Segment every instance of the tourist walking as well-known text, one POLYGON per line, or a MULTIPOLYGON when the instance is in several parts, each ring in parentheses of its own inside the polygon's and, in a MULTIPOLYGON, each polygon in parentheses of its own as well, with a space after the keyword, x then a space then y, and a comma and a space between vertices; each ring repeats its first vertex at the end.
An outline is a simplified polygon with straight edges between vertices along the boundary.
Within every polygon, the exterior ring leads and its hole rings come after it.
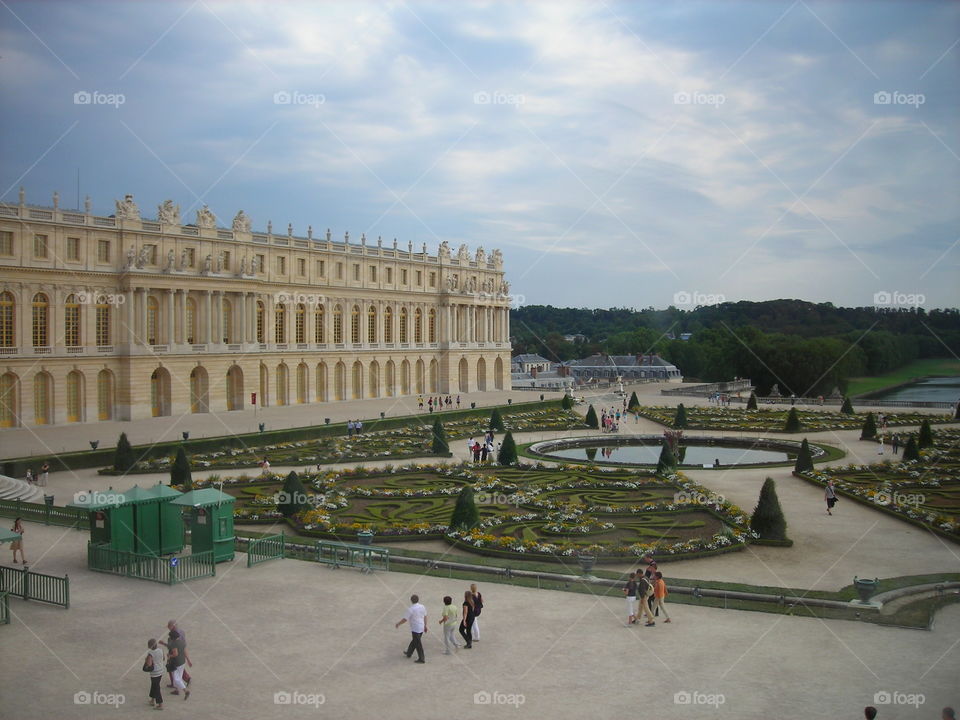
POLYGON ((464 640, 466 649, 472 649, 472 629, 475 619, 475 610, 473 601, 473 597, 469 589, 464 593, 464 600, 462 604, 462 608, 461 621, 459 627, 459 633, 464 640))
POLYGON ((11 531, 20 535, 20 537, 11 541, 11 549, 13 553, 13 563, 18 565, 17 556, 17 552, 19 551, 21 560, 24 565, 26 564, 23 548, 23 541, 22 537, 24 533, 23 523, 21 517, 17 517, 14 522, 11 531))
POLYGON ((263 476, 268 476, 270 473, 270 463, 265 455, 260 464, 263 476))
POLYGON ((666 584, 663 578, 662 572, 656 572, 653 586, 654 590, 653 594, 655 610, 655 615, 659 616, 661 609, 665 618, 665 623, 671 623, 670 619, 664 603, 665 599, 668 594, 666 584))
POLYGON ((41 467, 39 477, 39 484, 42 488, 47 486, 49 471, 49 463, 45 462, 41 467))
POLYGON ((628 616, 627 623, 627 627, 636 623, 637 583, 635 572, 631 572, 628 580, 623 590, 626 599, 628 616))
POLYGON ((439 623, 442 627, 443 634, 444 650, 444 655, 451 655, 450 648, 458 649, 460 645, 456 642, 455 635, 457 628, 458 613, 456 608, 452 603, 452 598, 446 595, 443 599, 444 606, 439 623))
POLYGON ((34 478, 33 474, 32 469, 28 468, 27 467, 25 481, 32 485, 34 484, 34 478))
POLYGON ((830 478, 825 488, 825 499, 827 507, 827 511, 828 515, 832 515, 832 508, 836 505, 837 497, 834 485, 834 481, 830 478))
POLYGON ((649 599, 653 594, 653 589, 652 585, 645 576, 639 576, 637 581, 638 587, 639 606, 642 614, 646 618, 645 627, 655 626, 655 622, 649 606, 649 599))
MULTIPOLYGON (((169 648, 173 640, 172 635, 175 630, 179 635, 179 642, 182 646, 183 650, 183 654, 186 659, 188 667, 192 667, 192 663, 189 659, 189 655, 186 652, 186 642, 185 633, 182 629, 178 627, 176 620, 172 619, 167 621, 168 638, 167 642, 159 641, 159 644, 169 648)), ((169 677, 170 682, 167 687, 175 689, 172 694, 179 694, 174 683, 174 673, 170 670, 169 677)), ((189 685, 191 681, 191 677, 185 666, 182 675, 185 684, 189 685)))
POLYGON ((899 434, 894 434, 891 441, 892 453, 897 456, 901 440, 899 434))
POLYGON ((883 455, 884 453, 884 439, 882 435, 879 438, 878 455, 883 455))
POLYGON ((427 617, 426 608, 419 601, 419 596, 415 594, 410 597, 411 604, 403 618, 395 624, 395 628, 399 628, 401 624, 409 623, 412 637, 407 649, 403 654, 409 659, 416 650, 418 658, 415 663, 425 664, 424 650, 422 644, 422 635, 427 632, 427 617))
POLYGON ((172 630, 169 634, 167 643, 168 653, 168 657, 166 669, 172 672, 172 677, 174 688, 171 694, 178 695, 181 689, 184 691, 184 700, 186 701, 190 695, 190 691, 187 687, 184 681, 183 676, 186 666, 189 661, 185 646, 185 642, 181 639, 180 633, 176 630, 172 630))
POLYGON ((348 420, 347 424, 347 428, 348 438, 352 437, 354 429, 354 424, 352 420, 348 420))
POLYGON ((422 411, 424 407, 424 403, 423 396, 421 395, 419 396, 418 397, 418 411, 422 411))
POLYGON ((148 650, 143 667, 144 671, 148 672, 150 680, 149 705, 159 710, 163 710, 163 700, 161 688, 162 677, 164 670, 164 662, 163 651, 158 645, 158 640, 150 638, 147 645, 148 650))
POLYGON ((473 598, 474 610, 474 620, 472 626, 472 641, 475 642, 479 641, 480 637, 480 632, 478 619, 484 606, 482 595, 479 591, 476 584, 471 584, 470 591, 473 598))

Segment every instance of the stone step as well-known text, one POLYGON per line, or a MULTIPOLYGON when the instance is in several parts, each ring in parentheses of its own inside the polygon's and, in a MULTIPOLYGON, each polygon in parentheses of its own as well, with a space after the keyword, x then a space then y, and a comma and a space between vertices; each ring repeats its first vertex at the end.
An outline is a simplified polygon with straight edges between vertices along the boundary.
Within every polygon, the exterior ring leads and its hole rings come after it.
POLYGON ((41 488, 26 482, 26 481, 6 476, 0 475, 0 499, 5 500, 15 500, 19 499, 25 502, 38 503, 43 503, 44 492, 48 488, 41 488))

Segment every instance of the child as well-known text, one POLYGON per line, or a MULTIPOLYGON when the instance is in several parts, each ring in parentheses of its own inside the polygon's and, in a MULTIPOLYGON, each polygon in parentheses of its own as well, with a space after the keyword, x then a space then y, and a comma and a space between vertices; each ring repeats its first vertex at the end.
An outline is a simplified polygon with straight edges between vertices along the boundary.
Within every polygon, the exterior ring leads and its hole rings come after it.
POLYGON ((443 599, 444 606, 439 624, 441 624, 443 630, 444 650, 443 654, 450 655, 450 647, 457 649, 461 646, 455 641, 455 635, 460 614, 455 606, 452 605, 452 598, 446 595, 443 599))
POLYGON ((657 616, 662 609, 665 619, 664 623, 670 623, 671 621, 665 607, 664 602, 665 598, 668 594, 665 582, 663 578, 662 572, 657 571, 655 574, 654 587, 654 593, 656 612, 657 616))
POLYGON ((627 624, 628 626, 636 623, 637 619, 636 614, 637 588, 636 573, 631 571, 627 584, 623 589, 627 602, 628 617, 627 624))

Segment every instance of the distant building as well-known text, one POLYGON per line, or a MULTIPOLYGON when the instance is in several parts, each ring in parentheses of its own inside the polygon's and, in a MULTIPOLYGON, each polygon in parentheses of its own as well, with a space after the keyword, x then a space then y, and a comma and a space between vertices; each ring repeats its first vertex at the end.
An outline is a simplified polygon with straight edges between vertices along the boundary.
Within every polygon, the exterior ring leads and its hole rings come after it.
POLYGON ((611 355, 595 354, 585 358, 562 363, 558 370, 561 375, 568 375, 574 378, 580 385, 596 379, 615 381, 617 377, 622 377, 624 382, 635 380, 652 380, 682 382, 682 373, 678 368, 657 355, 611 355))
POLYGON ((520 354, 513 358, 511 362, 512 370, 515 366, 518 372, 526 373, 530 373, 535 370, 538 371, 547 371, 551 370, 552 362, 538 354, 530 353, 526 354, 520 354))
POLYGON ((585 335, 579 334, 569 334, 564 336, 564 340, 569 343, 584 343, 587 339, 585 335))
POLYGON ((511 360, 511 385, 513 389, 534 388, 541 388, 559 390, 574 386, 575 382, 573 378, 566 374, 559 363, 553 363, 537 354, 520 354, 511 360))

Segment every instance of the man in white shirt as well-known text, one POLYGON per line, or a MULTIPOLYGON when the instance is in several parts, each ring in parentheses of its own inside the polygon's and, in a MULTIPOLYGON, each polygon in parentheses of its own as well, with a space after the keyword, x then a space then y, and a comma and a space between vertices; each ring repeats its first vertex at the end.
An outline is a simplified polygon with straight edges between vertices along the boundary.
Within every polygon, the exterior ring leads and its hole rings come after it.
POLYGON ((403 618, 395 624, 395 628, 399 628, 400 625, 409 622, 412 636, 411 641, 407 649, 404 653, 407 658, 411 657, 415 650, 418 656, 416 663, 425 664, 424 653, 421 639, 423 634, 427 631, 427 612, 425 606, 419 603, 419 597, 415 594, 410 597, 411 604, 403 618))

